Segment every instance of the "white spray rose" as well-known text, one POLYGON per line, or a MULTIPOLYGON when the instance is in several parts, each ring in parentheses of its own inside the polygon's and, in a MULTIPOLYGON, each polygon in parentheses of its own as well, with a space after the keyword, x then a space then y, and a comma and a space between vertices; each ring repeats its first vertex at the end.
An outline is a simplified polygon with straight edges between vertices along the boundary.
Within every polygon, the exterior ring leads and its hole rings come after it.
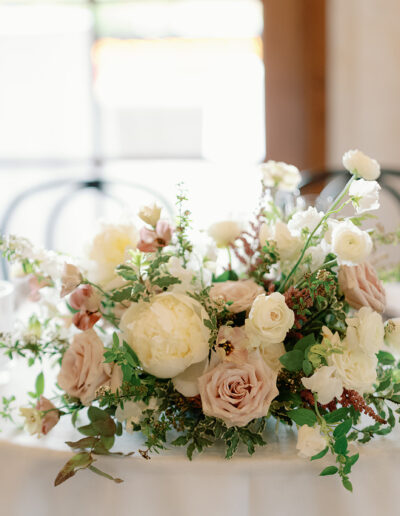
POLYGON ((343 156, 342 161, 343 165, 350 173, 358 175, 367 180, 376 180, 380 175, 380 165, 376 160, 369 157, 362 152, 358 150, 348 150, 343 156))
POLYGON ((210 337, 210 330, 204 326, 203 320, 209 319, 202 305, 190 297, 179 293, 167 292, 154 296, 150 302, 133 303, 123 315, 120 326, 125 340, 137 354, 144 369, 149 373, 160 378, 171 378, 181 373, 189 366, 205 359, 209 351, 208 341, 210 337))
POLYGON ((326 439, 321 435, 321 431, 319 425, 314 426, 316 427, 311 427, 307 425, 304 425, 299 428, 298 433, 298 439, 297 443, 296 448, 299 452, 299 456, 303 458, 309 458, 319 453, 326 448, 327 444, 326 439))
POLYGON ((350 184, 349 195, 352 199, 353 206, 355 207, 356 213, 360 214, 365 212, 379 209, 380 205, 379 200, 379 193, 381 189, 380 185, 375 181, 367 181, 363 179, 360 179, 350 184))
POLYGON ((288 228, 293 236, 301 236, 305 228, 310 234, 317 227, 321 220, 324 215, 324 212, 318 212, 315 207, 310 207, 306 210, 295 213, 288 223, 288 228))
POLYGON ((263 182, 268 187, 276 187, 280 190, 290 192, 294 192, 301 181, 301 176, 297 167, 282 162, 278 162, 270 160, 266 163, 261 165, 260 168, 263 175, 263 182))
POLYGON ((282 343, 287 333, 294 323, 294 313, 286 304, 284 296, 276 292, 269 295, 261 294, 255 299, 250 310, 249 317, 245 322, 245 331, 253 347, 257 347, 261 344, 265 343, 269 344, 282 343))
POLYGON ((161 207, 160 207, 155 203, 151 204, 153 205, 145 206, 141 207, 139 212, 138 215, 144 222, 154 227, 155 227, 157 223, 160 218, 161 212, 161 207))
POLYGON ((400 351, 400 317, 388 320, 385 324, 385 341, 389 346, 394 348, 400 351))
POLYGON ((332 252, 337 256, 339 264, 348 265, 353 265, 363 263, 371 252, 373 246, 371 238, 367 232, 361 230, 350 221, 346 220, 337 224, 332 231, 332 252))
POLYGON ((241 231, 239 224, 233 221, 223 221, 212 224, 208 231, 209 235, 213 238, 218 247, 226 247, 230 244, 234 242, 240 235, 241 231))
POLYGON ((354 349, 347 345, 346 338, 343 342, 343 353, 334 353, 328 356, 328 365, 336 367, 336 374, 342 381, 345 388, 356 391, 361 394, 373 391, 373 385, 376 381, 377 377, 376 369, 377 365, 377 357, 366 353, 359 349, 354 349))
POLYGON ((374 355, 383 347, 384 341, 384 328, 381 315, 373 310, 369 307, 363 306, 354 317, 346 319, 347 329, 346 338, 349 346, 355 349, 358 348, 362 350, 366 353, 374 355))
POLYGON ((343 384, 340 378, 336 377, 336 370, 334 366, 322 366, 316 370, 312 376, 307 378, 303 376, 302 381, 303 385, 308 389, 317 394, 319 403, 323 405, 327 404, 335 398, 339 398, 343 391, 343 384))
POLYGON ((289 230, 286 224, 280 221, 278 221, 275 226, 274 235, 273 239, 276 243, 277 249, 281 259, 284 260, 293 260, 298 258, 300 252, 303 246, 301 239, 292 235, 289 230))

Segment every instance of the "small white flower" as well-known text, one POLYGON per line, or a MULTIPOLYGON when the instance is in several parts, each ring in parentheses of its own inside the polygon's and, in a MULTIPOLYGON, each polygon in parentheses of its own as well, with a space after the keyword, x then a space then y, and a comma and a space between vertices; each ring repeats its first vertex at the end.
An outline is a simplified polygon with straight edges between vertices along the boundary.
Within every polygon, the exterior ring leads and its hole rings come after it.
POLYGON ((296 448, 299 452, 299 456, 303 458, 309 458, 319 453, 326 448, 327 444, 326 440, 321 434, 321 430, 319 425, 314 426, 316 427, 311 427, 307 425, 304 425, 299 428, 298 433, 298 439, 297 443, 296 448))
POLYGON ((363 306, 354 317, 345 319, 348 326, 346 336, 349 346, 363 350, 366 353, 373 355, 383 348, 384 340, 384 328, 382 318, 380 314, 374 311, 369 307, 363 306))
POLYGON ((276 187, 280 190, 290 192, 294 192, 301 181, 301 176, 297 167, 282 162, 270 161, 260 166, 261 171, 263 175, 263 182, 268 187, 276 187))
POLYGON ((241 231, 240 227, 238 223, 233 221, 223 221, 212 224, 208 231, 209 235, 213 238, 215 242, 218 247, 226 247, 230 244, 234 242, 240 235, 241 231))
POLYGON ((303 385, 308 389, 317 394, 319 403, 323 405, 327 404, 335 398, 339 398, 341 396, 343 389, 343 384, 340 378, 336 377, 336 370, 334 366, 322 366, 316 370, 310 378, 303 377, 302 380, 303 385))
POLYGON ((368 233, 360 229, 347 219, 346 221, 337 224, 332 231, 332 252, 336 254, 339 264, 348 265, 353 265, 363 263, 371 252, 373 244, 371 239, 368 233))
POLYGON ((343 156, 342 161, 343 165, 350 173, 358 175, 367 180, 376 180, 380 175, 380 165, 376 160, 369 157, 362 152, 358 150, 348 150, 343 156))
POLYGON ((143 418, 143 412, 146 410, 156 410, 158 406, 157 398, 150 398, 148 405, 142 401, 135 402, 133 401, 128 401, 124 403, 124 408, 122 409, 119 405, 116 411, 115 416, 119 422, 126 422, 126 429, 129 434, 133 432, 132 424, 139 424, 143 418))
POLYGON ((288 228, 294 236, 301 236, 304 230, 306 230, 310 233, 317 227, 324 215, 324 212, 318 212, 315 207, 310 207, 306 210, 295 213, 288 223, 288 228))
POLYGON ((400 351, 400 317, 394 318, 385 322, 385 342, 390 346, 400 351))
POLYGON ((380 206, 379 201, 379 192, 381 189, 380 185, 375 181, 367 181, 363 179, 360 179, 350 184, 349 195, 352 199, 353 204, 357 213, 360 214, 365 212, 379 209, 380 206))
POLYGON ((31 436, 36 434, 40 437, 42 426, 42 417, 41 413, 38 409, 29 407, 28 408, 22 407, 20 410, 20 414, 24 419, 24 426, 31 436))
POLYGON ((141 220, 150 225, 154 227, 155 227, 159 219, 160 219, 161 209, 156 203, 151 204, 153 205, 145 206, 141 207, 139 212, 138 215, 141 219, 141 220))

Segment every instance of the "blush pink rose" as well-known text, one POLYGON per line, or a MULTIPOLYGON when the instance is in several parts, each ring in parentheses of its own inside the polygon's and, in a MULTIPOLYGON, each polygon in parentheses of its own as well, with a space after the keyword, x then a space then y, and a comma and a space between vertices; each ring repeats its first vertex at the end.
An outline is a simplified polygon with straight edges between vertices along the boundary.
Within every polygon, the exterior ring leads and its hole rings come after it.
POLYGON ((43 396, 41 396, 35 407, 38 410, 45 413, 41 421, 41 433, 45 435, 57 424, 60 418, 59 412, 56 408, 53 403, 43 396))
POLYGON ((369 262, 365 262, 355 266, 341 266, 338 274, 339 286, 345 297, 349 305, 356 309, 363 307, 370 307, 375 311, 381 313, 384 311, 386 304, 386 297, 385 290, 382 283, 379 279, 373 266, 369 262))
POLYGON ((82 280, 82 276, 78 268, 74 265, 66 263, 64 267, 61 280, 62 286, 60 296, 64 297, 70 293, 78 287, 82 280))
POLYGON ((227 303, 230 302, 232 303, 226 307, 231 313, 237 313, 249 310, 253 302, 258 295, 265 293, 265 290, 251 279, 250 280, 228 281, 214 284, 210 290, 210 297, 215 300, 222 299, 227 303))
POLYGON ((88 405, 95 398, 97 389, 111 380, 111 365, 104 362, 104 347, 102 342, 93 329, 90 329, 74 336, 73 342, 64 354, 58 379, 59 386, 70 396, 79 398, 84 405, 88 405))
POLYGON ((234 352, 229 355, 229 359, 222 362, 200 377, 198 381, 203 411, 206 415, 223 420, 227 427, 237 426, 241 427, 246 425, 253 420, 267 415, 271 402, 279 393, 276 386, 277 374, 266 365, 258 351, 249 353, 241 349, 239 353, 234 352))
POLYGON ((137 246, 140 251, 145 252, 154 252, 160 247, 164 247, 170 243, 172 236, 172 227, 167 221, 163 220, 159 220, 156 225, 155 230, 149 229, 145 227, 140 230, 140 238, 139 242, 137 246))

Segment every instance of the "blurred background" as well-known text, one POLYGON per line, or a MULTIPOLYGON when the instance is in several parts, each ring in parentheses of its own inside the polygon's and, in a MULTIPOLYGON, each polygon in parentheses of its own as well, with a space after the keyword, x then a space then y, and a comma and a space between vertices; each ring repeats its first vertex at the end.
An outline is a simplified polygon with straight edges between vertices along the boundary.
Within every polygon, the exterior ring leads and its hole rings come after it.
MULTIPOLYGON (((257 165, 266 159, 284 160, 299 166, 308 182, 319 172, 338 169, 344 151, 355 147, 376 158, 385 168, 400 170, 400 69, 397 62, 400 54, 400 2, 394 0, 370 0, 51 0, 0 1, 0 214, 3 228, 69 252, 79 252, 97 216, 137 213, 138 206, 155 199, 171 212, 178 182, 186 182, 194 217, 201 216, 204 227, 219 217, 241 217, 255 206, 258 191, 257 165)), ((399 197, 388 193, 384 220, 390 230, 399 220, 399 197)), ((315 195, 326 183, 311 182, 308 191, 315 195)), ((399 193, 398 178, 392 174, 387 183, 399 193)))

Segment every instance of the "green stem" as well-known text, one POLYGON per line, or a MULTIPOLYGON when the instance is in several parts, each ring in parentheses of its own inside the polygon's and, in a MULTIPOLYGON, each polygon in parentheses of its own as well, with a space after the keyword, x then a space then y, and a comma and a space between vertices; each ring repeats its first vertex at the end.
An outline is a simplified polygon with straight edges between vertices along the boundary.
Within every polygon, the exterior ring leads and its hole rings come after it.
POLYGON ((344 203, 338 211, 337 209, 345 195, 347 194, 352 183, 355 179, 355 176, 352 176, 349 180, 346 185, 342 191, 337 197, 327 212, 322 218, 318 225, 314 229, 309 236, 307 240, 299 258, 287 277, 279 289, 280 293, 284 292, 286 286, 296 271, 298 267, 302 261, 307 250, 310 246, 312 239, 320 227, 324 224, 331 214, 336 213, 346 204, 344 203))

